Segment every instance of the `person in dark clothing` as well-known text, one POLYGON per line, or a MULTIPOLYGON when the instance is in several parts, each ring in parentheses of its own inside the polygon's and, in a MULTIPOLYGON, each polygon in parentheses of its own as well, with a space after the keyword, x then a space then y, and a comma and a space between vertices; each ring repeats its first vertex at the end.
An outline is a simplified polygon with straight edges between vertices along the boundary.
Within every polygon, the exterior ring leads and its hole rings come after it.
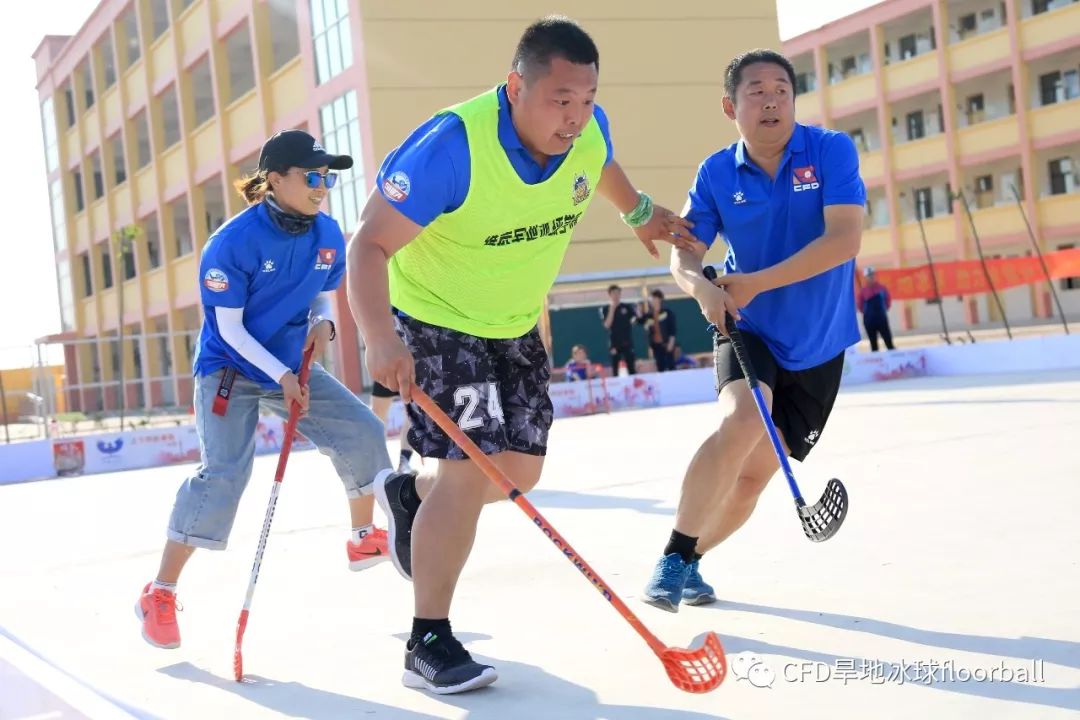
POLYGON ((633 304, 621 302, 621 287, 613 284, 608 289, 610 305, 600 308, 600 315, 605 328, 609 331, 610 354, 613 377, 619 375, 619 362, 624 360, 629 374, 635 374, 636 370, 632 331, 633 325, 641 320, 633 304))
POLYGON ((656 372, 663 372, 675 369, 674 362, 674 355, 676 328, 675 313, 663 305, 664 296, 661 290, 657 289, 652 291, 648 308, 645 312, 644 326, 656 365, 656 372))
POLYGON ((858 309, 863 315, 863 323, 873 353, 879 350, 878 336, 880 336, 888 350, 895 350, 887 312, 891 305, 891 298, 887 288, 877 281, 875 272, 872 267, 867 267, 864 272, 866 281, 859 292, 858 301, 858 309))

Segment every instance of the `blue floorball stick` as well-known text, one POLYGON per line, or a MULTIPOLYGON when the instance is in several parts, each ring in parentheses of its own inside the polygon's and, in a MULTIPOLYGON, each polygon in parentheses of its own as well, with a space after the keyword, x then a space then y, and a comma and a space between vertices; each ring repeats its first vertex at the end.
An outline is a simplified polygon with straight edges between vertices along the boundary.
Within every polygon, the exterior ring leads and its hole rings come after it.
MULTIPOLYGON (((774 423, 761 390, 740 332, 731 316, 726 313, 725 320, 727 333, 768 434, 775 453, 780 463, 795 501, 797 510, 805 534, 812 542, 822 542, 836 534, 845 519, 848 508, 848 496, 844 485, 837 479, 830 479, 821 498, 814 506, 807 507, 799 489, 774 423)), ((703 267, 703 275, 712 282, 717 278, 716 269, 709 264, 703 267)), ((715 325, 710 324, 708 329, 716 335, 720 333, 715 325)))

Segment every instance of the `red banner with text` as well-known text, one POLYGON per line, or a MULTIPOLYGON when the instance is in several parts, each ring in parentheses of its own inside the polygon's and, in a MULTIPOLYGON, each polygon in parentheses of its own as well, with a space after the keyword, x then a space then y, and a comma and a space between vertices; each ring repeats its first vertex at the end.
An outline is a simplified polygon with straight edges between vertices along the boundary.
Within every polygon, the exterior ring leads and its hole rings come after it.
MULTIPOLYGON (((987 271, 995 289, 1001 290, 1045 281, 1046 276, 1037 257, 987 259, 985 273, 980 260, 970 260, 933 263, 939 294, 943 297, 986 293, 991 290, 986 278, 987 271)), ((877 280, 887 288, 893 300, 932 299, 934 295, 934 285, 929 266, 924 265, 897 269, 876 269, 877 280)), ((1043 254, 1051 279, 1080 277, 1080 247, 1043 254)), ((858 279, 861 285, 861 273, 858 279)))

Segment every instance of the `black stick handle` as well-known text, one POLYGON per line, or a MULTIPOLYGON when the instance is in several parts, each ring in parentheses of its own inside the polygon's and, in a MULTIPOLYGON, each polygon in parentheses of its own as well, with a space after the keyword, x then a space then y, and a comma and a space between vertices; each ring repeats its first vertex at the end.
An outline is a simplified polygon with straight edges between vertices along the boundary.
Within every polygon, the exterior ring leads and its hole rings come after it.
MULTIPOLYGON (((725 324, 727 333, 733 347, 737 359, 751 389, 758 387, 758 379, 751 362, 740 332, 737 327, 734 319, 730 314, 725 312, 725 324)), ((713 265, 704 265, 703 270, 703 276, 711 282, 717 278, 717 273, 713 265)))

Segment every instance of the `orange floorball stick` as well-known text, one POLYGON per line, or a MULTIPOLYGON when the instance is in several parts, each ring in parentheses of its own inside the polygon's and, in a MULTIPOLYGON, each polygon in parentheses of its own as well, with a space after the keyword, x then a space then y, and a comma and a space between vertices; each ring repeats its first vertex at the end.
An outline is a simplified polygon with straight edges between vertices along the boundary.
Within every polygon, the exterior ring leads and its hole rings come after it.
POLYGON ((660 660, 673 684, 681 690, 694 693, 708 692, 719 686, 727 675, 726 658, 718 636, 713 632, 708 633, 702 646, 693 650, 666 646, 655 636, 571 546, 536 509, 515 485, 422 390, 414 385, 411 392, 413 400, 481 469, 532 521, 555 546, 590 582, 646 642, 660 660))

